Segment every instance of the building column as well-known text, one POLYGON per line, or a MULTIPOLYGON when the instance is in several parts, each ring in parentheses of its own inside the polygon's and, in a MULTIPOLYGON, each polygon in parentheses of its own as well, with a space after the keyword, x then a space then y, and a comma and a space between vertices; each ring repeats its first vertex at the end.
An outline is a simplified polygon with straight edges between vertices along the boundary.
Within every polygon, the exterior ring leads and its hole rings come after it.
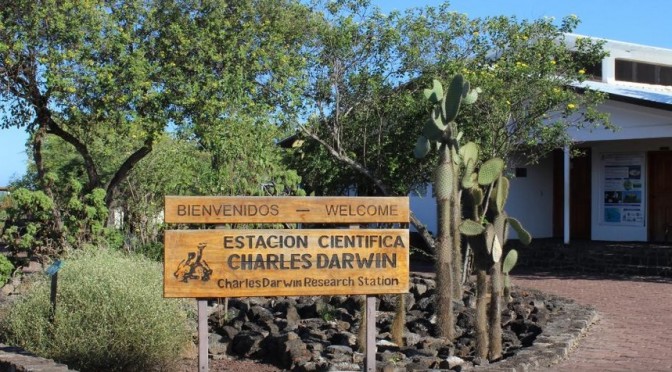
POLYGON ((563 150, 564 166, 563 165, 564 174, 563 181, 564 185, 563 206, 563 227, 564 225, 563 238, 564 244, 569 244, 570 240, 570 165, 570 146, 565 146, 563 150))

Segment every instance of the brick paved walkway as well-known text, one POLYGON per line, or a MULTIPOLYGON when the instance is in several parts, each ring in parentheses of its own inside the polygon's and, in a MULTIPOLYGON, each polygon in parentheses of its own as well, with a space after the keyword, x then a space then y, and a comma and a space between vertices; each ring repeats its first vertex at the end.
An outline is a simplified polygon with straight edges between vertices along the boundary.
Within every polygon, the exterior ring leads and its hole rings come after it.
POLYGON ((528 274, 513 276, 513 284, 534 289, 574 299, 579 303, 593 306, 600 312, 601 320, 590 329, 587 335, 579 344, 578 348, 571 353, 569 359, 545 371, 672 371, 672 279, 626 278, 609 276, 528 274))

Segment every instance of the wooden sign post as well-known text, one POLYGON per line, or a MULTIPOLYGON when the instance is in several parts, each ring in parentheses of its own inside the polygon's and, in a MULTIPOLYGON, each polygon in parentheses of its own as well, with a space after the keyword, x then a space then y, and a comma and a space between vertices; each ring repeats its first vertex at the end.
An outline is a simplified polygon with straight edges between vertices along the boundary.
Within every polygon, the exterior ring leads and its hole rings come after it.
MULTIPOLYGON (((409 229, 333 229, 265 229, 169 230, 165 231, 164 258, 164 297, 198 298, 264 296, 296 296, 336 294, 348 295, 367 294, 367 334, 367 351, 366 370, 375 370, 375 297, 370 295, 407 293, 409 286, 409 229)), ((165 223, 302 223, 339 224, 400 223, 407 224, 409 220, 409 203, 407 197, 383 197, 377 198, 343 197, 177 197, 168 196, 165 200, 165 223)), ((207 370, 207 322, 204 326, 204 339, 201 338, 201 312, 205 312, 205 301, 199 301, 199 370, 207 370), (205 367, 200 366, 204 357, 205 367)))

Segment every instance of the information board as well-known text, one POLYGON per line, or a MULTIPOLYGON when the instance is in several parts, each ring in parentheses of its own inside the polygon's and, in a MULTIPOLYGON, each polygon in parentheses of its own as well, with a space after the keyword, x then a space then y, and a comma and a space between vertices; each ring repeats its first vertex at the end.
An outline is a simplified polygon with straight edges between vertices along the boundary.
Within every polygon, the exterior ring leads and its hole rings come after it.
MULTIPOLYGON (((350 295, 359 294, 407 293, 409 284, 409 229, 381 229, 240 229, 166 230, 164 242, 164 296, 202 298, 219 297, 290 296, 336 294, 350 295)), ((395 223, 409 223, 409 202, 407 197, 170 197, 166 198, 165 223, 318 223, 322 224, 395 223)))
POLYGON ((178 230, 166 231, 165 243, 164 297, 235 297, 258 296, 290 296, 336 294, 362 294, 407 293, 409 284, 409 233, 407 229, 334 229, 250 230, 178 230))

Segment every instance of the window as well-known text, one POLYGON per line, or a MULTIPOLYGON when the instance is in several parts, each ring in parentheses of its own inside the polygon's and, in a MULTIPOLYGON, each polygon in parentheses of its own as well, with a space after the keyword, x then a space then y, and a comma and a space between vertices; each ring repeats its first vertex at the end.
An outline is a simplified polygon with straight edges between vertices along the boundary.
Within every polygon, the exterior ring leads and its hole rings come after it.
POLYGON ((665 85, 672 86, 672 67, 641 62, 616 59, 615 70, 615 76, 616 80, 650 84, 665 85))

